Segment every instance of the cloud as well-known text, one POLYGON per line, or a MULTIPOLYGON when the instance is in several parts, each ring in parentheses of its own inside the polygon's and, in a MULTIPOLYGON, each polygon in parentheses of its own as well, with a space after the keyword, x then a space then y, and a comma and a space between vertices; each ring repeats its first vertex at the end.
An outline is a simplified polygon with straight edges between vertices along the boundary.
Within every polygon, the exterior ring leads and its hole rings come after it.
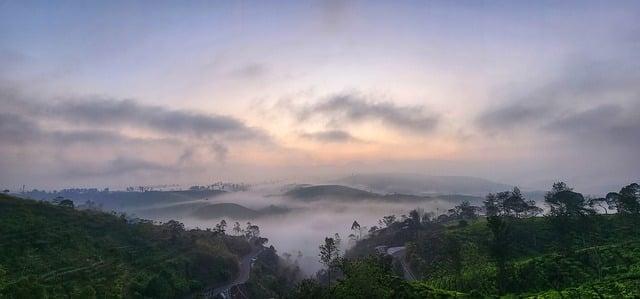
POLYGON ((322 1, 322 19, 324 28, 327 32, 334 33, 343 32, 345 28, 349 26, 352 15, 352 2, 347 0, 329 0, 325 1, 322 1))
POLYGON ((475 123, 480 130, 490 134, 497 133, 537 133, 541 134, 556 133, 572 139, 578 139, 582 142, 589 140, 596 142, 616 140, 625 144, 628 137, 633 137, 633 131, 637 126, 640 115, 637 111, 640 106, 640 56, 638 52, 625 49, 605 58, 589 57, 574 58, 558 71, 556 75, 548 75, 549 79, 542 82, 527 82, 527 88, 512 88, 506 91, 506 95, 501 99, 500 103, 480 113, 475 123))
POLYGON ((536 121, 550 111, 551 107, 543 105, 530 104, 524 103, 515 103, 490 110, 482 114, 477 120, 477 122, 481 128, 491 131, 512 129, 516 127, 524 126, 536 121))
POLYGON ((249 128, 239 120, 232 117, 198 113, 189 111, 168 109, 158 106, 142 105, 132 100, 89 99, 81 101, 69 101, 54 105, 50 105, 44 109, 38 109, 40 113, 66 121, 100 126, 125 125, 137 126, 169 134, 186 135, 197 137, 203 137, 222 136, 239 139, 264 138, 263 133, 253 128, 249 128))
POLYGON ((66 146, 78 143, 88 143, 94 145, 106 146, 116 144, 139 144, 148 145, 152 143, 166 142, 175 143, 178 141, 165 138, 137 138, 131 137, 112 131, 96 129, 78 129, 68 130, 46 129, 36 122, 30 119, 17 114, 9 113, 0 113, 0 139, 4 141, 3 145, 7 146, 22 145, 27 145, 31 146, 49 144, 56 146, 66 146))
POLYGON ((311 140, 327 143, 336 143, 357 142, 361 142, 361 140, 353 136, 348 132, 340 130, 329 130, 327 131, 321 131, 317 132, 305 133, 300 134, 300 137, 311 140))
POLYGON ((567 115, 555 119, 545 126, 548 131, 557 133, 577 139, 583 142, 600 143, 604 145, 624 146, 632 148, 640 148, 640 104, 633 107, 625 107, 618 105, 606 104, 597 107, 567 115))
POLYGON ((216 162, 225 162, 234 146, 250 146, 254 149, 269 148, 275 145, 268 134, 261 129, 248 126, 242 121, 233 117, 143 104, 133 100, 118 100, 95 97, 53 99, 29 95, 22 89, 0 87, 0 104, 4 108, 0 115, 0 165, 5 165, 4 173, 20 173, 27 177, 40 175, 43 180, 48 178, 82 180, 102 179, 107 178, 121 180, 125 174, 128 178, 147 180, 165 178, 172 173, 182 173, 184 178, 218 166, 216 162), (27 160, 29 166, 19 165, 18 160, 27 160))
POLYGON ((229 150, 224 144, 216 142, 215 142, 211 144, 211 148, 214 154, 215 154, 216 160, 220 162, 224 162, 226 160, 229 150))
POLYGON ((267 67, 263 64, 257 63, 250 63, 231 71, 231 75, 235 77, 243 78, 248 79, 255 79, 264 76, 268 71, 267 67))
POLYGON ((154 105, 145 105, 133 100, 123 100, 92 96, 69 98, 54 102, 50 99, 43 99, 26 96, 22 93, 13 89, 0 87, 0 102, 6 109, 16 114, 26 116, 40 120, 54 120, 68 123, 74 125, 78 124, 102 128, 107 127, 111 128, 132 127, 151 130, 159 133, 180 136, 202 138, 222 137, 235 140, 258 140, 264 142, 269 142, 269 136, 263 131, 257 128, 249 127, 240 120, 230 116, 203 113, 185 110, 172 109, 154 105))
POLYGON ((373 120, 392 126, 398 129, 407 130, 416 133, 428 133, 434 131, 438 124, 439 118, 436 114, 429 112, 422 106, 399 106, 390 102, 373 102, 354 94, 342 94, 329 97, 324 101, 302 108, 297 111, 297 118, 301 121, 310 117, 320 116, 329 119, 332 124, 339 124, 356 123, 373 120))
POLYGON ((175 165, 165 165, 143 159, 132 157, 117 157, 102 164, 97 167, 92 167, 78 163, 70 164, 67 169, 64 169, 64 175, 71 178, 76 177, 92 176, 95 177, 110 177, 134 173, 149 173, 158 172, 165 173, 179 171, 175 165))

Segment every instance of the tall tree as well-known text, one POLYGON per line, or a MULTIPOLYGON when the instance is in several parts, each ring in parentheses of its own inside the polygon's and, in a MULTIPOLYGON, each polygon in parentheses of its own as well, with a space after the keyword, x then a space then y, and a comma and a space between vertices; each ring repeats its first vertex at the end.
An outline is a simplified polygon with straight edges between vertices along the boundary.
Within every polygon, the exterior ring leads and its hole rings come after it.
POLYGON ((356 242, 357 241, 361 239, 362 232, 361 234, 361 227, 359 223, 355 220, 354 220, 353 224, 352 222, 351 230, 353 233, 349 236, 353 236, 353 238, 356 242))
POLYGON ((450 217, 454 219, 465 220, 472 220, 477 218, 480 208, 476 206, 471 205, 470 202, 465 200, 459 204, 454 207, 454 208, 449 210, 450 217))
POLYGON ((618 213, 622 215, 632 215, 636 216, 640 215, 640 184, 634 183, 629 185, 622 188, 619 193, 612 192, 607 194, 606 198, 611 200, 617 209, 618 213))
POLYGON ((395 223, 396 221, 396 216, 394 215, 386 215, 388 216, 384 216, 382 219, 378 221, 381 226, 384 225, 384 227, 389 227, 395 223))
POLYGON ((258 226, 251 223, 252 222, 248 222, 246 223, 245 236, 249 239, 258 238, 260 235, 260 231, 258 226))
POLYGON ((221 223, 216 224, 214 231, 219 234, 224 235, 225 233, 227 224, 225 220, 223 219, 219 222, 221 223))
POLYGON ((553 184, 552 190, 545 195, 545 203, 550 207, 548 218, 557 236, 560 248, 564 254, 569 254, 573 253, 572 247, 576 236, 581 237, 584 244, 584 234, 588 231, 586 228, 590 223, 588 215, 592 215, 596 212, 590 207, 582 194, 572 191, 573 189, 568 187, 564 182, 558 182, 553 184))
POLYGON ((496 263, 498 282, 498 289, 501 293, 505 291, 507 281, 506 270, 506 264, 510 251, 509 228, 508 223, 504 218, 499 216, 489 216, 487 219, 487 225, 492 233, 493 237, 491 241, 490 252, 492 257, 496 263))
POLYGON ((233 229, 235 235, 238 236, 242 234, 242 229, 240 223, 236 221, 234 224, 233 229))
POLYGON ((595 213, 590 207, 582 194, 572 191, 573 189, 567 187, 565 183, 561 182, 553 184, 552 190, 545 195, 545 202, 550 208, 550 213, 552 216, 571 217, 576 217, 595 213))
POLYGON ((321 263, 327 267, 328 284, 332 283, 331 282, 331 273, 336 265, 336 263, 340 256, 339 250, 339 246, 335 239, 330 237, 326 237, 324 242, 325 243, 319 246, 320 251, 319 255, 321 263))
POLYGON ((522 218, 531 217, 541 213, 542 209, 536 206, 534 201, 525 199, 519 188, 514 187, 512 191, 499 192, 495 194, 488 194, 484 202, 486 215, 489 216, 506 216, 516 218, 522 218))

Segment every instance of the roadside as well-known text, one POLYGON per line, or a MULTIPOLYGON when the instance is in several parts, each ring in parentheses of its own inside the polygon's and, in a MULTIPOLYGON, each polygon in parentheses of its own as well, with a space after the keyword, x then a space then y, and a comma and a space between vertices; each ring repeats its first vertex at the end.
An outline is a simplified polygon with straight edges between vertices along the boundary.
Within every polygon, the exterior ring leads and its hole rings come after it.
POLYGON ((390 255, 395 259, 399 261, 403 269, 404 275, 404 279, 408 281, 412 281, 417 280, 415 276, 412 272, 405 260, 406 247, 402 246, 398 247, 392 247, 388 248, 386 252, 390 255))
POLYGON ((262 246, 257 246, 247 255, 242 258, 239 264, 239 272, 236 278, 232 281, 224 285, 213 288, 208 288, 202 291, 188 297, 189 298, 203 298, 207 299, 212 298, 216 298, 216 296, 220 295, 224 298, 230 298, 229 294, 229 290, 235 286, 240 285, 245 283, 249 280, 252 264, 258 256, 265 248, 262 246))

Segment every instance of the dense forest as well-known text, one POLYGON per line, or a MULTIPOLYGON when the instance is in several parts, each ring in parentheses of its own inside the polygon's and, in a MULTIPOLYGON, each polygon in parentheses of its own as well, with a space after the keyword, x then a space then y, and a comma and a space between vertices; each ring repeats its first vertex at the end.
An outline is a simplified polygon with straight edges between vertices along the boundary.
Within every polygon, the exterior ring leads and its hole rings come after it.
POLYGON ((80 210, 74 209, 72 201, 64 200, 55 204, 50 202, 22 199, 0 194, 0 298, 177 298, 196 293, 206 287, 215 286, 234 278, 238 270, 238 258, 251 251, 252 245, 247 237, 225 235, 225 225, 218 225, 214 230, 186 229, 180 222, 170 221, 160 224, 138 219, 131 219, 122 214, 108 213, 90 209, 80 210))
POLYGON ((445 298, 449 297, 470 298, 486 297, 575 298, 637 298, 640 289, 640 185, 631 184, 602 198, 585 197, 562 183, 556 183, 545 196, 544 210, 533 201, 525 198, 518 188, 508 191, 487 195, 482 207, 463 202, 442 216, 415 210, 399 217, 393 215, 385 216, 380 222, 381 227, 364 228, 354 221, 352 238, 355 245, 342 256, 335 237, 326 238, 320 247, 322 260, 326 267, 316 278, 302 281, 290 295, 291 298, 445 298), (380 251, 381 246, 404 246, 406 253, 400 260, 380 251), (403 265, 411 274, 411 279, 403 279, 403 265))

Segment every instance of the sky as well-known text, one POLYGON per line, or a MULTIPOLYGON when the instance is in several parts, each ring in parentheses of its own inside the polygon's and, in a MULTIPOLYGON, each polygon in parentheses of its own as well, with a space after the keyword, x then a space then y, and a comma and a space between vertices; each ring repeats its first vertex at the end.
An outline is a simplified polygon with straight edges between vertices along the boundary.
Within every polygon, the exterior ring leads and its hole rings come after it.
POLYGON ((640 4, 636 1, 280 1, 22 1, 0 0, 0 169, 0 183, 7 188, 58 188, 76 186, 122 186, 166 183, 193 184, 225 180, 258 182, 268 180, 303 181, 355 173, 386 172, 476 176, 533 189, 546 189, 553 181, 562 180, 589 192, 603 192, 640 180, 640 21, 640 4))

